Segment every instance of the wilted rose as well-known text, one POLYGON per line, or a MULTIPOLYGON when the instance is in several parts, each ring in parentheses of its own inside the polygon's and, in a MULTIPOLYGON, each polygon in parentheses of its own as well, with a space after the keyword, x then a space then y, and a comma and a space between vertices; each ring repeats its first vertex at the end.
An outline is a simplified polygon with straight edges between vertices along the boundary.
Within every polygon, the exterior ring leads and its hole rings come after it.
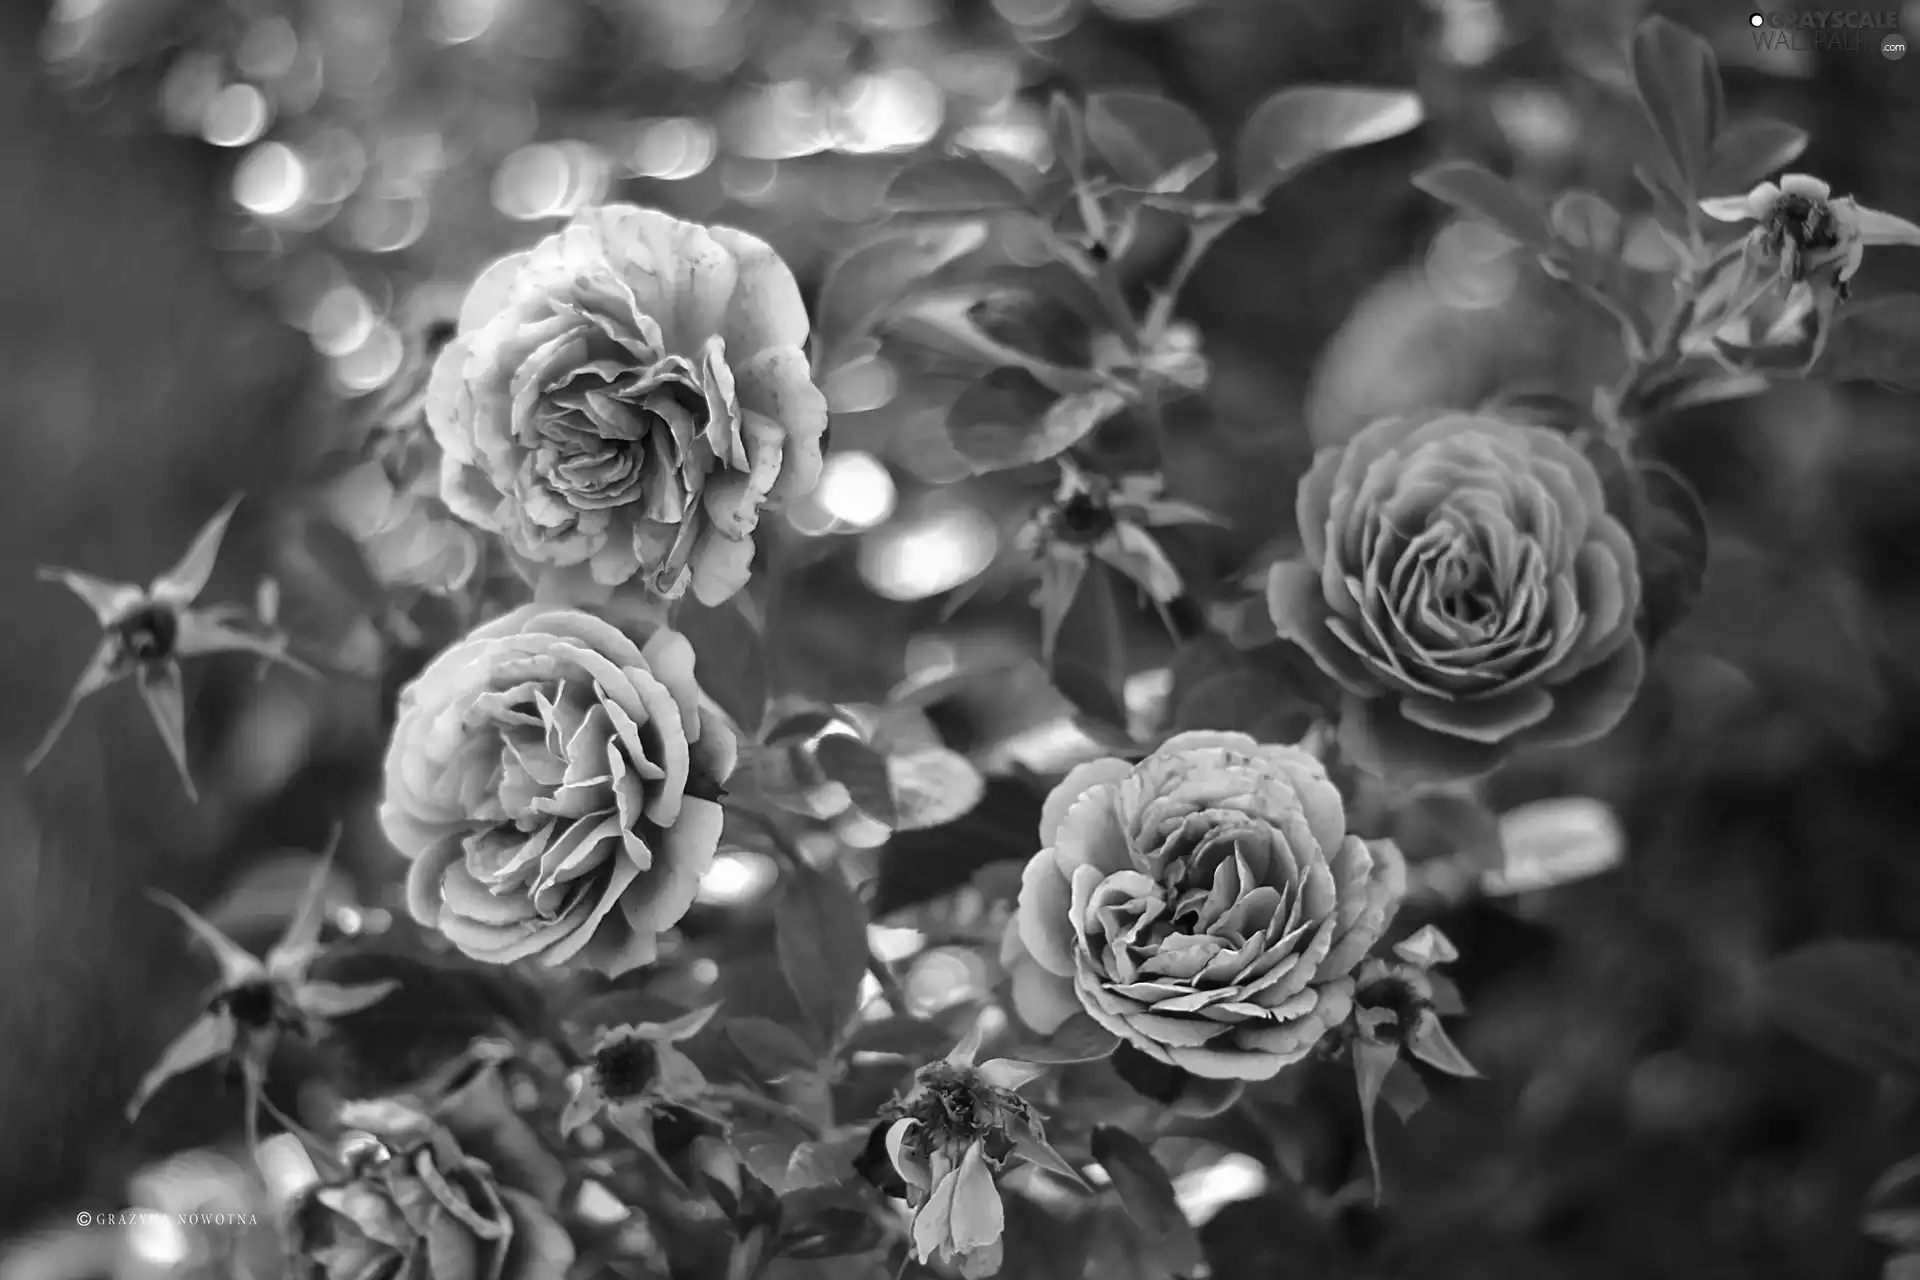
POLYGON ((1298 489, 1297 507, 1303 559, 1274 566, 1268 584, 1268 607, 1279 635, 1300 645, 1344 692, 1339 741, 1346 754, 1369 772, 1435 780, 1488 773, 1516 748, 1580 743, 1611 731, 1631 705, 1644 673, 1644 652, 1634 626, 1641 596, 1637 553, 1624 527, 1608 511, 1594 467, 1560 433, 1482 415, 1450 412, 1382 420, 1319 455, 1298 489))
POLYGON ((1176 735, 1140 763, 1107 758, 1076 767, 1045 801, 1039 834, 1045 846, 1025 867, 1016 920, 1020 946, 1014 949, 1016 1009, 1034 1029, 1048 1034, 1080 1007, 1108 1030, 1160 1061, 1206 1078, 1261 1080, 1302 1058, 1352 1011, 1353 971, 1387 928, 1405 888, 1405 862, 1391 841, 1366 842, 1348 833, 1342 799, 1317 758, 1295 746, 1262 745, 1245 734, 1197 731, 1176 735))
POLYGON ((663 597, 676 599, 690 587, 703 603, 718 604, 747 583, 760 510, 811 490, 821 471, 827 402, 811 380, 804 351, 810 324, 791 271, 767 244, 740 231, 683 222, 656 211, 617 204, 584 210, 562 231, 487 268, 466 296, 455 337, 435 362, 427 402, 428 420, 445 453, 442 492, 455 515, 500 535, 522 570, 548 598, 597 603, 628 582, 663 597))
POLYGON ((541 1200, 526 1191, 502 1184, 492 1166, 469 1155, 453 1132, 407 1102, 386 1100, 352 1107, 342 1117, 356 1124, 343 1145, 347 1175, 309 1189, 292 1206, 289 1226, 298 1274, 317 1280, 544 1280, 564 1274, 575 1258, 573 1243, 541 1200))
POLYGON ((653 960, 657 935, 685 915, 716 849, 723 823, 718 788, 735 766, 737 747, 733 730, 696 684, 693 650, 683 635, 657 628, 640 645, 605 620, 531 604, 480 627, 439 655, 403 692, 386 763, 381 823, 398 850, 410 860, 408 904, 417 921, 440 932, 471 958, 504 965, 535 955, 554 965, 576 959, 614 975, 653 960))

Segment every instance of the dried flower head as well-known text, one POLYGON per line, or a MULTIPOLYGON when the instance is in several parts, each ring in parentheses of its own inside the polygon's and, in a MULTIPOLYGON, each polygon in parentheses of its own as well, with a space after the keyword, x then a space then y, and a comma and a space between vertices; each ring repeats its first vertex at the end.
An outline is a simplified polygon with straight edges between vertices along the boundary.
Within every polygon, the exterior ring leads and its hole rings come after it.
POLYGON ((307 974, 319 952, 324 913, 324 891, 330 872, 334 847, 328 846, 283 937, 262 958, 252 955, 179 900, 155 890, 151 896, 178 916, 217 959, 222 975, 204 1010, 166 1049, 141 1081, 125 1111, 131 1121, 151 1097, 170 1078, 223 1056, 239 1073, 248 1092, 247 1118, 252 1123, 267 1059, 282 1032, 317 1039, 326 1020, 365 1010, 399 986, 393 979, 349 986, 310 979, 307 974))
POLYGON ((955 1265, 968 1280, 993 1274, 1001 1267, 1004 1212, 994 1177, 1017 1157, 1081 1182, 1079 1172, 1046 1142, 1040 1118, 1017 1090, 1041 1074, 1039 1066, 1010 1059, 994 1059, 975 1065, 985 1029, 978 1024, 947 1057, 918 1069, 908 1090, 882 1110, 881 1123, 889 1163, 902 1181, 905 1197, 914 1211, 912 1233, 915 1257, 920 1261, 955 1265))
POLYGON ((560 1121, 562 1135, 569 1134, 601 1115, 640 1145, 650 1149, 656 1145, 655 1116, 662 1111, 679 1112, 699 1100, 708 1089, 703 1073, 676 1045, 697 1035, 713 1017, 719 1006, 707 1006, 665 1023, 623 1024, 603 1029, 595 1038, 588 1052, 588 1063, 571 1078, 572 1095, 560 1121))
POLYGON ((47 732, 25 761, 25 771, 31 773, 45 758, 85 698, 133 675, 190 798, 198 800, 186 757, 184 692, 180 658, 226 651, 246 652, 311 674, 311 669, 288 653, 286 637, 269 621, 231 602, 193 608, 210 579, 228 524, 240 500, 235 496, 204 525, 180 560, 145 587, 107 580, 74 570, 43 565, 38 576, 67 586, 91 608, 104 632, 91 658, 47 732))
POLYGON ((1760 263, 1774 269, 1790 284, 1829 274, 1835 290, 1844 299, 1850 281, 1861 267, 1866 248, 1877 245, 1920 245, 1920 226, 1890 214, 1861 206, 1850 197, 1833 197, 1828 183, 1808 175, 1790 174, 1777 183, 1762 182, 1745 195, 1702 200, 1701 210, 1718 221, 1756 223, 1746 241, 1747 252, 1760 263))

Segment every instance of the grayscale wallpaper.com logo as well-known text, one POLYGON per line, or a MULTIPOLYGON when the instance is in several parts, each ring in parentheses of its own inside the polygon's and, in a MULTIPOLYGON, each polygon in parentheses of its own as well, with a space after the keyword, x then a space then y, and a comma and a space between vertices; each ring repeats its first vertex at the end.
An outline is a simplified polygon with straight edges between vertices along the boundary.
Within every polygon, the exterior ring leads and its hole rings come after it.
POLYGON ((1797 52, 1878 52, 1891 61, 1904 57, 1907 43, 1901 30, 1899 10, 1774 9, 1753 11, 1749 18, 1755 50, 1790 49, 1797 52))

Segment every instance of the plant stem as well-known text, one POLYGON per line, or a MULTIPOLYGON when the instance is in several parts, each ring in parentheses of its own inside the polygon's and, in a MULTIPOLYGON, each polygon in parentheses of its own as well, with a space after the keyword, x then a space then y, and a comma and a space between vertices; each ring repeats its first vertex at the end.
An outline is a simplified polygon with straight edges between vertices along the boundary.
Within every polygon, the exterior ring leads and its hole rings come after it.
POLYGON ((883 996, 895 1016, 903 1016, 908 1013, 909 1003, 902 984, 885 961, 870 952, 866 968, 879 985, 883 996))

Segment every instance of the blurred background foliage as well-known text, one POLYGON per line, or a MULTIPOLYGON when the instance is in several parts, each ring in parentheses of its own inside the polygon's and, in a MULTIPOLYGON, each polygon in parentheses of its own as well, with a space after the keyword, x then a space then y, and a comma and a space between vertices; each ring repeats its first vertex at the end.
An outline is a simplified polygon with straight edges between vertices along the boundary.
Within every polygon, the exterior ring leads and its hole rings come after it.
MULTIPOLYGON (((232 1142, 218 1080, 185 1080, 129 1129, 119 1107, 205 979, 142 886, 217 904, 240 933, 277 850, 318 847, 335 814, 350 814, 346 852, 367 902, 393 877, 372 814, 387 699, 442 637, 367 616, 319 543, 284 536, 322 521, 389 538, 395 571, 448 551, 378 474, 321 466, 365 407, 405 377, 420 327, 446 314, 475 267, 591 202, 619 198, 756 231, 783 251, 810 294, 906 157, 956 147, 1043 161, 1048 91, 1145 88, 1191 105, 1224 137, 1273 88, 1326 80, 1417 87, 1429 108, 1426 128, 1315 168, 1222 238, 1181 300, 1213 367, 1208 394, 1174 405, 1168 489, 1229 521, 1169 534, 1170 554, 1195 582, 1227 581, 1290 530, 1292 488, 1313 448, 1403 405, 1470 404, 1512 385, 1579 391, 1606 378, 1604 327, 1572 311, 1512 248, 1413 189, 1408 173, 1438 156, 1473 158, 1545 193, 1581 185, 1628 204, 1638 134, 1621 53, 1642 6, 1620 0, 63 0, 0 3, 0 472, 0 588, 8 603, 0 739, 17 762, 51 716, 87 641, 82 611, 31 575, 45 561, 139 579, 160 568, 227 493, 249 493, 214 589, 241 600, 269 570, 288 583, 288 625, 346 655, 400 645, 399 670, 315 689, 222 658, 189 673, 201 806, 187 806, 131 694, 98 700, 31 782, 0 768, 0 1235, 25 1239, 18 1275, 160 1274, 215 1247, 262 1275, 278 1265, 243 1235, 34 1234, 125 1203, 219 1203, 233 1179, 206 1150, 152 1190, 155 1159, 232 1142)), ((1604 798, 1624 819, 1626 860, 1581 884, 1437 909, 1471 1013, 1455 1033, 1487 1081, 1449 1083, 1413 1124, 1382 1123, 1390 1207, 1312 1215, 1285 1182, 1216 1162, 1204 1235, 1217 1277, 1822 1277, 1876 1275, 1883 1255, 1860 1231, 1861 1206, 1876 1175, 1920 1145, 1914 1098, 1799 1046, 1766 1019, 1758 974, 1770 954, 1834 934, 1920 940, 1920 497, 1912 402, 1869 390, 1796 386, 1655 423, 1651 443, 1704 494, 1717 536, 1704 606, 1661 656, 1633 718, 1603 743, 1530 761, 1497 780, 1501 805, 1567 793, 1604 798)), ((818 496, 791 513, 802 630, 776 657, 781 688, 820 699, 876 701, 903 679, 1008 663, 1009 678, 930 701, 938 740, 994 769, 1052 769, 1082 746, 1035 665, 1030 571, 1010 544, 1046 484, 1017 472, 969 481, 940 428, 950 388, 886 350, 828 372, 836 456, 818 496)), ((1757 51, 1742 11, 1717 2, 1662 7, 1718 46, 1734 111, 1773 114, 1813 134, 1801 167, 1876 208, 1920 216, 1920 64, 1864 53, 1757 51)), ((1275 1117, 1301 1167, 1353 1161, 1358 1129, 1347 1081, 1313 1082, 1275 1117)), ((752 921, 767 867, 741 855, 709 879, 707 929, 752 921)), ((505 996, 483 984, 395 1015, 440 1020, 457 1043, 505 996)), ((929 1009, 972 981, 968 952, 933 947, 911 977, 929 1009)), ((1135 712, 1164 694, 1165 637, 1142 611, 1135 712)), ((1010 1242, 1008 1275, 1068 1275, 1125 1264, 1092 1251, 1055 1262, 1010 1242)), ((1862 291, 1920 284, 1920 255, 1876 258, 1862 291)), ((1142 276, 1177 250, 1149 229, 1132 251, 1142 276)), ((839 834, 856 845, 885 839, 853 820, 839 834)), ((377 935, 389 918, 375 907, 353 925, 377 935)))

